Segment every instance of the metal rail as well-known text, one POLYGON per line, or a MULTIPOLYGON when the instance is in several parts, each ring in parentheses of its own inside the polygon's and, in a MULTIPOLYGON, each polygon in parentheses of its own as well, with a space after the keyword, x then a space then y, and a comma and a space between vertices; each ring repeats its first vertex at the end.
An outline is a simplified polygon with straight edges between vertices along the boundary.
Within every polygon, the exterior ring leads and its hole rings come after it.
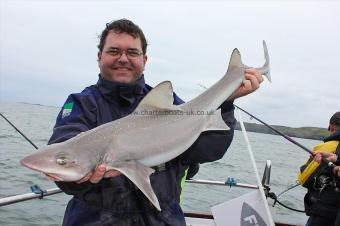
POLYGON ((41 193, 36 193, 32 192, 30 193, 22 194, 0 198, 0 206, 3 206, 11 204, 29 200, 33 199, 40 198, 40 199, 46 196, 54 195, 55 194, 63 192, 58 188, 52 188, 46 190, 41 193))
MULTIPOLYGON (((41 199, 46 196, 54 195, 55 194, 62 193, 62 191, 58 188, 50 188, 52 189, 43 190, 39 190, 42 192, 33 192, 0 198, 0 207, 20 202, 39 198, 40 199, 41 199)), ((202 180, 196 179, 186 180, 187 183, 196 184, 216 185, 221 186, 239 187, 243 188, 254 189, 258 189, 258 186, 256 185, 244 183, 238 183, 233 179, 228 178, 228 180, 226 181, 222 181, 202 180)), ((269 186, 270 180, 271 163, 268 159, 266 165, 264 172, 262 181, 263 185, 269 186)))
POLYGON ((186 180, 187 183, 200 184, 215 185, 228 186, 233 187, 237 187, 253 189, 258 189, 258 186, 256 185, 249 184, 243 183, 239 183, 229 184, 225 182, 221 181, 202 180, 191 179, 193 180, 186 180))
MULTIPOLYGON (((23 194, 15 195, 2 198, 0 198, 0 207, 24 201, 40 198, 40 199, 46 196, 54 195, 55 194, 62 193, 62 191, 58 188, 53 188, 45 190, 43 193, 36 193, 32 192, 23 194)), ((217 185, 239 187, 253 189, 258 189, 257 185, 256 185, 241 183, 228 184, 228 183, 221 181, 201 180, 192 179, 190 180, 186 180, 187 183, 198 184, 217 185)))

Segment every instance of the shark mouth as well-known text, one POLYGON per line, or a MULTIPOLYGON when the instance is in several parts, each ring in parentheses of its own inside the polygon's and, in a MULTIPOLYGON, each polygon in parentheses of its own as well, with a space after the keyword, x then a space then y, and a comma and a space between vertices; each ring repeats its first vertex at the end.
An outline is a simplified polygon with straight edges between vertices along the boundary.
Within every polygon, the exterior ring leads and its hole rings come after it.
POLYGON ((55 181, 63 181, 63 179, 56 174, 50 173, 46 173, 45 175, 50 178, 54 180, 55 181))

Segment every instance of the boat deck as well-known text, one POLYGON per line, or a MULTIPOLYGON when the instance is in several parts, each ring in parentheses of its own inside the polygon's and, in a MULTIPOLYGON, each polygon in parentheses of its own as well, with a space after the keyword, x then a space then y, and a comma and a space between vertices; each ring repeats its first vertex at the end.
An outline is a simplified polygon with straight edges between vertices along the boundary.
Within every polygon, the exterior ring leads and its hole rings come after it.
MULTIPOLYGON (((212 214, 208 213, 203 213, 189 212, 185 212, 186 225, 189 226, 216 226, 212 214)), ((275 222, 275 226, 296 226, 298 225, 289 224, 285 223, 275 222)))
POLYGON ((189 226, 216 226, 216 225, 213 219, 196 218, 191 217, 187 217, 185 218, 186 220, 186 225, 189 226))

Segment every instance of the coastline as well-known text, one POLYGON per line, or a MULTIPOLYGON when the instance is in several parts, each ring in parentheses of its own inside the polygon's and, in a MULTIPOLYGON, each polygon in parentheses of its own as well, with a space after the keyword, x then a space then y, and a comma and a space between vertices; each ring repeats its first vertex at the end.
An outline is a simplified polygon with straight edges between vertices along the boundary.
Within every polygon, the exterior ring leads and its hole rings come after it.
MULTIPOLYGON (((292 137, 308 139, 317 140, 322 140, 330 134, 326 128, 310 127, 304 127, 294 128, 285 126, 271 125, 271 126, 288 136, 292 137)), ((258 133, 269 134, 277 135, 276 133, 269 128, 263 125, 255 123, 250 123, 244 122, 246 130, 250 132, 254 132, 258 133)), ((235 128, 235 130, 241 130, 239 123, 238 121, 235 128)))

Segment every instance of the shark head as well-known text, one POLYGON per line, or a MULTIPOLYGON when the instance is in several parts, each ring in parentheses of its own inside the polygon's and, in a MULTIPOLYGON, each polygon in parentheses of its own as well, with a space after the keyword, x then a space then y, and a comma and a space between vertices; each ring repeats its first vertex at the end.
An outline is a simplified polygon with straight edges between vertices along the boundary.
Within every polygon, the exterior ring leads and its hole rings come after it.
POLYGON ((48 176, 53 178, 58 181, 77 181, 84 177, 87 173, 91 171, 94 167, 91 163, 84 158, 80 158, 74 151, 63 148, 58 148, 59 144, 52 144, 39 149, 40 150, 26 157, 20 161, 22 165, 34 170, 41 172, 48 176))

